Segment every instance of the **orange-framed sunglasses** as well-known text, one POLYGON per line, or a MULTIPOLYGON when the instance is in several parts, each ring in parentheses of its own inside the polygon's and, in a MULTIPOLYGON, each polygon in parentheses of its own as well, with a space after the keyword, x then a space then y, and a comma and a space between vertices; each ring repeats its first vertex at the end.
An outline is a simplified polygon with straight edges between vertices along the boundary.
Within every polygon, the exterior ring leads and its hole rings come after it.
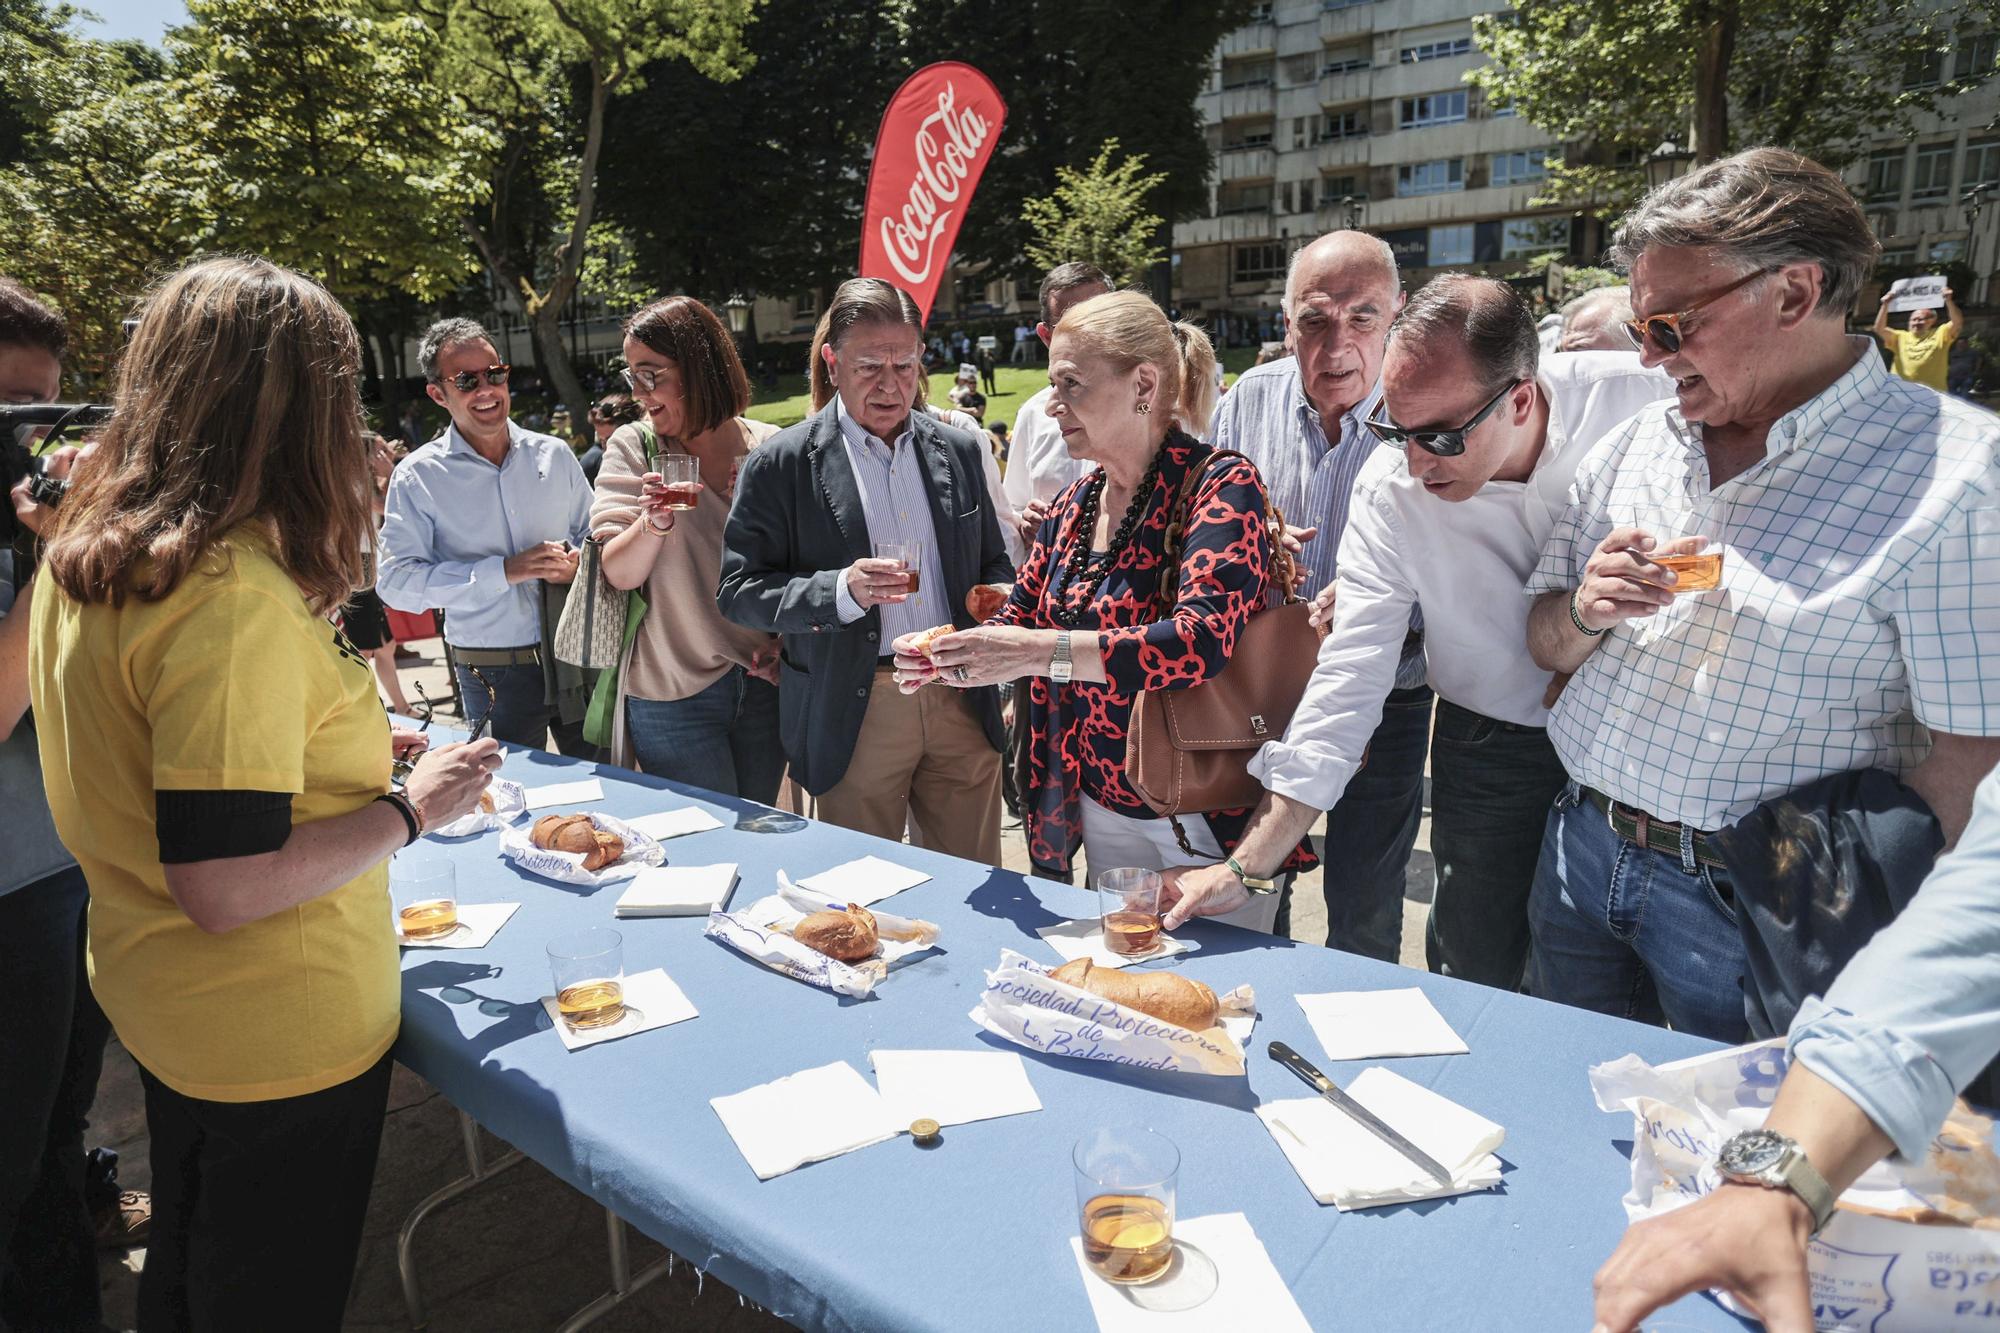
POLYGON ((1648 335, 1662 353, 1670 355, 1679 351, 1682 345, 1681 322, 1703 308, 1731 294, 1758 279, 1778 271, 1776 267, 1767 267, 1750 273, 1677 313, 1650 316, 1642 320, 1625 321, 1624 326, 1635 349, 1643 352, 1648 335))

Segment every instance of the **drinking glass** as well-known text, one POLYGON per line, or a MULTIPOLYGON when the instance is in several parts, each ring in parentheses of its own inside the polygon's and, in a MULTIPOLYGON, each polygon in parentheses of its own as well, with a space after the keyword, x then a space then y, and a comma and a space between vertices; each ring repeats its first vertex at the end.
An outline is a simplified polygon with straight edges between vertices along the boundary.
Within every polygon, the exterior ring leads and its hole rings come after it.
POLYGON ((455 865, 443 851, 421 845, 400 850, 391 858, 389 875, 391 894, 401 935, 411 941, 433 941, 451 934, 459 928, 455 890, 455 865))
POLYGON ((1158 947, 1162 930, 1159 906, 1162 878, 1158 872, 1149 869, 1128 867, 1107 870, 1098 875, 1101 927, 1104 943, 1110 952, 1122 955, 1142 955, 1158 947))
POLYGON ((1647 557, 1654 563, 1677 574, 1674 595, 1699 594, 1717 589, 1721 581, 1723 565, 1720 512, 1710 519, 1659 505, 1638 506, 1633 523, 1656 540, 1654 551, 1647 557))
POLYGON ((879 559, 897 560, 902 564, 906 594, 915 595, 920 589, 920 568, 922 547, 920 542, 874 542, 873 555, 879 559))
POLYGON ((606 928, 593 928, 556 938, 546 946, 552 972, 559 1013, 570 1028, 577 1031, 593 1029, 616 1023, 624 1016, 622 938, 619 932, 606 928))
POLYGON ((1073 1151, 1074 1179, 1080 1218, 1079 1229, 1085 1261, 1092 1271, 1110 1282, 1135 1285, 1151 1282, 1166 1274, 1174 1256, 1173 1230, 1180 1152, 1169 1139, 1149 1129, 1102 1126, 1078 1140, 1073 1151))
POLYGON ((700 479, 698 459, 690 454, 676 453, 663 456, 657 461, 669 509, 679 511, 693 510, 697 502, 700 479))

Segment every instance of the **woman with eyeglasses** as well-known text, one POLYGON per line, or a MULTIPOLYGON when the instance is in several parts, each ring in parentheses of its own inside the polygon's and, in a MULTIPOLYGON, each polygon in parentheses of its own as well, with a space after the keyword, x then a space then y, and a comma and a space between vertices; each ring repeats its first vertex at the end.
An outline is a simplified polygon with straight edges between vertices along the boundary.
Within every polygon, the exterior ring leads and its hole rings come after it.
POLYGON ((777 639, 731 623, 717 609, 723 534, 742 458, 777 429, 742 416, 751 401, 747 376, 728 331, 708 307, 687 296, 659 299, 630 317, 624 329, 625 382, 645 417, 609 434, 590 522, 607 582, 642 593, 647 609, 620 665, 612 761, 691 785, 768 804, 777 798, 785 763, 778 731, 777 639), (693 492, 667 486, 668 459, 699 468, 693 492))
POLYGON ((403 790, 391 792, 391 732, 365 661, 345 647, 329 618, 363 579, 363 539, 372 524, 358 394, 359 341, 347 314, 316 283, 259 259, 216 258, 182 269, 151 291, 117 372, 115 412, 90 465, 57 514, 32 612, 31 689, 51 812, 89 882, 90 987, 141 1071, 150 1140, 154 1217, 137 1312, 140 1329, 338 1329, 360 1242, 386 1104, 402 998, 385 863, 426 829, 472 811, 500 759, 493 741, 441 747, 417 760, 403 790), (309 1200, 273 1227, 273 1199, 309 1200))

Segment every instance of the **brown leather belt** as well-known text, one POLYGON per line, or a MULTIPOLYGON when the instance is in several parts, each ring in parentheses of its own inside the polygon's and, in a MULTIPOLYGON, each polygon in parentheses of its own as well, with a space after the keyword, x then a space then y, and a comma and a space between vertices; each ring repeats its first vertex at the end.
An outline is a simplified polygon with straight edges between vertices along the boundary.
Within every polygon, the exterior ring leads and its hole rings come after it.
POLYGON ((518 648, 502 649, 454 648, 453 657, 457 664, 475 667, 533 666, 540 664, 539 646, 527 646, 518 648))
MULTIPOLYGON (((1657 820, 1647 814, 1616 801, 1598 790, 1585 787, 1582 793, 1592 805, 1607 815, 1610 827, 1617 836, 1644 848, 1677 858, 1682 855, 1683 829, 1679 822, 1657 820)), ((1697 863, 1719 869, 1727 869, 1726 863, 1709 843, 1708 835, 1700 831, 1693 831, 1692 852, 1697 863)))

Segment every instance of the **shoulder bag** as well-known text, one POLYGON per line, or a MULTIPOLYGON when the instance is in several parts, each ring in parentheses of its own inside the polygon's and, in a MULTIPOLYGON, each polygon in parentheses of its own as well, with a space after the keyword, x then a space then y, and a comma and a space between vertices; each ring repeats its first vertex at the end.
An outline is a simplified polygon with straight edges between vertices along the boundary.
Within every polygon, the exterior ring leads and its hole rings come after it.
MULTIPOLYGON (((553 644, 557 659, 588 670, 615 669, 644 609, 643 595, 613 587, 604 576, 601 567, 603 541, 593 535, 587 537, 581 552, 577 574, 556 629, 553 644), (638 603, 639 615, 632 615, 632 603, 638 603)), ((649 424, 641 422, 644 470, 650 471, 655 455, 655 437, 649 424)), ((643 511, 636 521, 645 522, 643 511)))

